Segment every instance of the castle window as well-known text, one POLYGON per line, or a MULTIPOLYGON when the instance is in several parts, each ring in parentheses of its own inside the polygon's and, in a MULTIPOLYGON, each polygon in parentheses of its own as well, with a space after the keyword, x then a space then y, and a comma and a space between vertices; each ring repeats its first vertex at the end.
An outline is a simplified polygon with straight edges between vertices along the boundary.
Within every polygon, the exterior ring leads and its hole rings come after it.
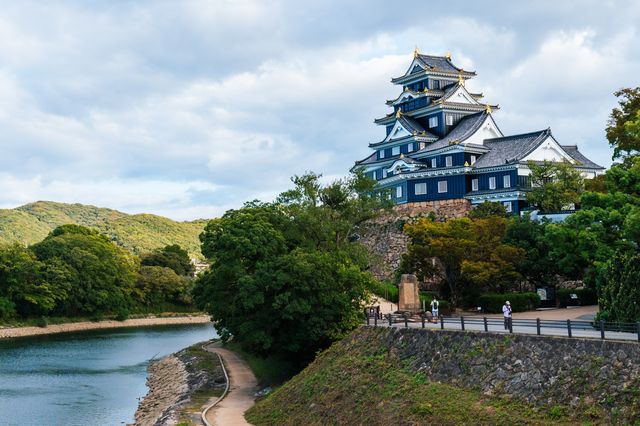
POLYGON ((446 117, 446 124, 450 126, 453 125, 453 115, 449 114, 447 114, 446 117))
POLYGON ((407 146, 407 152, 411 152, 414 151, 414 143, 409 143, 407 146))
POLYGON ((510 175, 506 175, 504 176, 503 177, 503 187, 506 188, 510 188, 511 186, 510 175))
POLYGON ((398 146, 396 146, 392 148, 392 156, 399 155, 400 153, 400 147, 398 146))
POLYGON ((387 170, 385 169, 382 170, 382 175, 383 179, 386 178, 387 178, 387 170))
POLYGON ((437 168, 437 160, 436 158, 432 158, 431 161, 431 167, 433 168, 437 168))
POLYGON ((397 186, 396 189, 396 198, 402 198, 403 194, 402 193, 402 186, 397 186))
POLYGON ((470 164, 473 165, 476 161, 477 157, 476 159, 476 155, 471 155, 470 158, 470 164))
POLYGON ((434 117, 430 117, 428 121, 429 125, 429 128, 433 128, 438 126, 438 117, 436 116, 432 116, 434 117))
POLYGON ((452 156, 449 156, 445 157, 446 168, 447 167, 451 167, 452 165, 452 156))
POLYGON ((512 211, 512 203, 510 202, 503 202, 503 206, 504 206, 507 213, 511 213, 512 211))
POLYGON ((496 189, 496 178, 494 177, 490 177, 489 180, 489 189, 494 190, 492 189, 496 189))
POLYGON ((479 181, 477 178, 476 179, 472 179, 472 191, 478 191, 479 181))
POLYGON ((447 181, 439 181, 438 184, 438 193, 446 193, 448 189, 447 186, 447 181))
POLYGON ((423 195, 427 194, 427 187, 426 183, 416 183, 415 186, 415 195, 423 195))
POLYGON ((385 153, 384 149, 382 150, 380 150, 379 153, 379 158, 381 159, 385 157, 385 153))

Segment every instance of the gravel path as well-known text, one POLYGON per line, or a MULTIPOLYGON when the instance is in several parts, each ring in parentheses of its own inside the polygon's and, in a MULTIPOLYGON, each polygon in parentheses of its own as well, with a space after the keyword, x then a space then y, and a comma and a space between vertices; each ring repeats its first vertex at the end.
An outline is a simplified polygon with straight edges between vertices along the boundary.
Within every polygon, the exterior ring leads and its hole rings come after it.
POLYGON ((221 356, 229 376, 229 392, 225 398, 221 400, 218 404, 207 412, 206 418, 209 423, 216 426, 230 426, 251 425, 244 419, 244 413, 255 404, 255 394, 258 390, 258 384, 255 376, 247 364, 237 353, 220 347, 216 343, 206 347, 207 350, 217 353, 221 356))

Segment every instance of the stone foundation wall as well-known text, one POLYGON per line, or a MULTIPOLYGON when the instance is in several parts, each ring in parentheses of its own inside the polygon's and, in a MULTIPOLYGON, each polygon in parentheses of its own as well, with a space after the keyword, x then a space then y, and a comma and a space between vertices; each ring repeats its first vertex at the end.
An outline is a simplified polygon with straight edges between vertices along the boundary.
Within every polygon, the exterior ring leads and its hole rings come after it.
POLYGON ((401 362, 406 361, 418 371, 424 372, 431 381, 437 381, 479 390, 486 394, 519 399, 540 406, 561 406, 581 411, 597 409, 609 413, 612 424, 624 424, 640 415, 640 344, 636 342, 607 341, 546 336, 506 335, 488 333, 430 330, 363 327, 347 338, 359 340, 368 347, 376 347, 397 355, 401 362))
POLYGON ((422 217, 434 216, 439 220, 464 217, 472 209, 469 200, 459 199, 457 200, 450 200, 410 203, 394 206, 390 211, 371 221, 364 226, 360 241, 369 251, 375 259, 371 267, 371 272, 380 280, 393 279, 395 271, 400 264, 402 254, 406 252, 410 240, 403 232, 403 228, 406 223, 411 223, 422 217))

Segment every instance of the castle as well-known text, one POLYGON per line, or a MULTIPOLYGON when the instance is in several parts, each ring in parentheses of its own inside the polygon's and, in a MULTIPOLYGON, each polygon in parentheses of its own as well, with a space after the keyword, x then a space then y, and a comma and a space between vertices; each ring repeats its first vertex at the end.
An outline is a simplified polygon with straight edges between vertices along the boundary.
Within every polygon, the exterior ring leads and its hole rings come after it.
POLYGON ((516 214, 526 207, 526 192, 531 188, 529 162, 568 161, 587 178, 602 174, 605 169, 584 156, 575 145, 561 145, 554 137, 549 129, 507 136, 502 133, 492 114, 499 106, 481 102, 483 94, 469 92, 464 83, 477 74, 453 65, 450 55, 438 56, 420 54, 416 48, 410 66, 404 75, 391 80, 393 84, 402 85, 402 91, 398 97, 385 103, 394 111, 373 122, 387 128, 384 140, 368 144, 374 152, 364 159, 356 162, 352 170, 361 170, 368 176, 377 181, 379 189, 391 189, 391 198, 397 204, 442 200, 467 199, 474 205, 487 201, 502 203, 508 212, 516 214))

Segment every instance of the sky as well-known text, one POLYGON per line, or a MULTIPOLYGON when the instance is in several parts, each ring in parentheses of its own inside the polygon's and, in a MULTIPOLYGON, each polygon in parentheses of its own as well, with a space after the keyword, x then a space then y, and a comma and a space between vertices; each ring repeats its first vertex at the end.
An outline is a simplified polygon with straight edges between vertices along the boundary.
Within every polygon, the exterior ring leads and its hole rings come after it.
POLYGON ((466 85, 471 91, 484 93, 486 101, 501 105, 493 115, 505 135, 550 128, 561 144, 575 144, 592 160, 604 166, 611 165, 611 151, 603 134, 611 109, 616 106, 615 90, 640 85, 640 1, 468 1, 450 2, 217 0, 213 1, 117 1, 3 2, 0 17, 0 208, 11 208, 39 200, 91 204, 132 213, 149 212, 180 220, 216 217, 253 199, 268 201, 291 186, 290 177, 309 171, 321 173, 327 181, 345 176, 354 162, 369 155, 368 144, 384 139, 384 128, 372 122, 390 111, 384 102, 397 96, 400 89, 389 80, 406 72, 416 45, 422 53, 443 55, 450 51, 454 64, 479 74, 466 85))

